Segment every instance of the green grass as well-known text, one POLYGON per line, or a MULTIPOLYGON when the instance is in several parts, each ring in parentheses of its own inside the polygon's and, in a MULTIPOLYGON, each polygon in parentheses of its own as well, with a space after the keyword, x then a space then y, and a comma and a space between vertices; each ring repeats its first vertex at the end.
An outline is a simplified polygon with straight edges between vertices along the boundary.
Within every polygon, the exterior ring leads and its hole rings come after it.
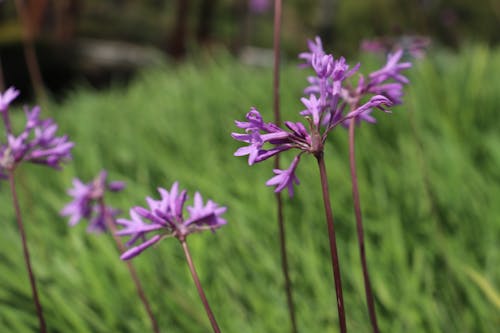
MULTIPOLYGON (((68 133, 75 142, 74 159, 61 173, 26 164, 19 171, 18 185, 33 263, 50 332, 148 332, 148 319, 135 293, 134 286, 109 236, 86 234, 84 222, 72 229, 57 213, 69 199, 65 192, 74 176, 88 181, 102 168, 109 170, 111 179, 127 181, 125 193, 109 196, 108 200, 125 212, 132 206, 145 204, 145 195, 157 196, 156 187, 170 187, 175 179, 192 194, 196 190, 226 206, 228 225, 218 231, 189 237, 192 253, 209 300, 223 332, 288 332, 287 311, 280 268, 273 192, 263 184, 272 176, 272 161, 248 167, 246 159, 231 156, 240 144, 230 138, 234 119, 242 119, 250 106, 256 106, 271 120, 271 70, 247 68, 224 56, 215 61, 190 63, 175 69, 168 67, 146 72, 127 88, 118 86, 102 93, 83 88, 73 93, 63 105, 51 105, 42 111, 56 118, 61 132, 68 133)), ((406 103, 390 115, 378 114, 378 125, 363 125, 357 132, 358 171, 367 242, 367 254, 382 332, 495 332, 500 326, 499 294, 500 290, 500 148, 500 93, 500 51, 474 46, 458 55, 435 53, 409 71, 412 83, 407 89, 406 103)), ((313 157, 303 158, 298 173, 301 183, 293 199, 285 198, 290 264, 300 332, 337 332, 337 314, 318 173, 313 157)), ((210 328, 184 260, 181 246, 174 240, 167 240, 133 260, 164 332, 209 332, 210 328)), ((351 332, 369 332, 350 191, 346 130, 338 129, 327 146, 326 155, 337 231, 348 324, 351 332)), ((35 332, 37 324, 7 185, 2 184, 0 193, 2 230, 0 237, 0 332, 35 332)), ((306 73, 289 64, 282 69, 282 105, 285 119, 297 120, 306 73)), ((285 163, 291 160, 293 154, 286 154, 285 163)))

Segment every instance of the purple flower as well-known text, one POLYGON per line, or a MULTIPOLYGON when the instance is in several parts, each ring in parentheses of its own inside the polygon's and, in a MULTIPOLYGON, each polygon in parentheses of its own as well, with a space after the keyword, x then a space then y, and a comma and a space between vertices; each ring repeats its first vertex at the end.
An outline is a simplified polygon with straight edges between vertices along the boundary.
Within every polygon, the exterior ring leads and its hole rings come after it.
POLYGON ((11 102, 18 96, 20 92, 13 87, 9 87, 2 95, 0 92, 0 112, 2 112, 2 113, 6 112, 11 102))
POLYGON ((369 77, 372 84, 378 84, 389 79, 392 79, 397 82, 405 84, 409 83, 409 80, 400 73, 402 70, 410 68, 412 64, 408 62, 400 63, 399 62, 403 54, 403 50, 399 50, 392 54, 387 55, 387 62, 385 66, 379 70, 371 73, 369 77))
POLYGON ((131 248, 120 256, 122 260, 128 260, 138 255, 147 248, 164 238, 169 237, 175 237, 183 241, 189 234, 206 230, 215 230, 228 222, 220 216, 226 211, 226 207, 220 206, 209 199, 204 205, 201 194, 197 192, 195 193, 193 206, 186 206, 187 216, 184 213, 184 205, 188 198, 186 190, 179 192, 179 184, 175 182, 169 192, 162 188, 157 189, 162 199, 158 200, 146 197, 148 208, 137 206, 130 210, 130 220, 124 219, 118 219, 117 223, 125 227, 116 233, 118 236, 131 236, 126 246, 131 246, 140 239, 143 241, 140 244, 131 248), (147 240, 146 235, 152 232, 156 234, 147 240), (150 222, 145 224, 144 219, 150 222))
POLYGON ((248 156, 248 164, 252 165, 288 150, 296 149, 300 150, 287 170, 274 170, 275 175, 265 183, 269 186, 276 186, 275 191, 279 192, 286 188, 293 197, 293 185, 299 183, 295 171, 303 153, 311 154, 317 157, 323 153, 324 144, 330 131, 338 125, 347 125, 351 120, 360 121, 375 122, 375 118, 371 114, 376 108, 389 113, 386 108, 402 102, 402 85, 409 80, 401 74, 402 70, 409 68, 411 64, 406 62, 400 63, 402 52, 389 55, 385 66, 369 75, 368 81, 360 74, 357 86, 352 86, 347 80, 361 68, 359 63, 351 69, 343 56, 336 59, 331 55, 325 53, 320 38, 316 37, 314 41, 308 41, 309 52, 300 53, 299 58, 305 60, 306 64, 314 69, 316 75, 308 78, 310 85, 304 90, 308 96, 301 99, 306 108, 299 113, 307 119, 308 127, 299 122, 285 121, 286 130, 272 123, 266 123, 258 111, 253 107, 246 115, 247 121, 235 121, 236 126, 244 131, 244 133, 232 133, 232 138, 248 144, 237 149, 234 156, 248 156))
POLYGON ((122 182, 107 182, 107 172, 103 170, 92 182, 86 184, 75 178, 73 181, 73 187, 67 192, 74 199, 61 210, 61 216, 69 216, 69 225, 73 226, 80 222, 81 219, 89 220, 89 225, 87 230, 90 232, 99 232, 106 231, 106 218, 111 218, 114 222, 114 218, 118 215, 119 211, 109 206, 104 206, 104 195, 106 191, 115 192, 121 191, 126 185, 122 182))
POLYGON ((0 158, 0 173, 15 169, 22 162, 29 162, 39 164, 43 164, 56 169, 60 169, 61 163, 72 158, 70 152, 75 143, 68 141, 67 135, 59 137, 55 135, 58 127, 51 119, 40 119, 40 108, 37 106, 32 109, 25 108, 26 119, 27 118, 24 130, 18 135, 14 134, 11 127, 8 111, 8 105, 20 92, 11 87, 4 94, 0 95, 0 108, 6 131, 6 143, 2 145, 3 147, 0 158))
POLYGON ((323 56, 325 53, 323 49, 322 41, 321 41, 320 37, 316 36, 314 40, 308 40, 307 42, 309 50, 309 52, 304 52, 299 54, 299 58, 304 60, 305 62, 306 63, 299 65, 302 67, 308 67, 312 65, 312 60, 314 56, 315 55, 319 56, 323 56))
POLYGON ((273 171, 275 174, 275 176, 267 181, 266 184, 268 186, 276 186, 275 192, 281 192, 285 188, 287 188, 289 193, 290 197, 292 197, 294 192, 293 187, 294 182, 297 186, 300 183, 298 179, 295 174, 295 170, 299 162, 301 156, 299 153, 293 160, 289 168, 285 170, 275 169, 273 171))
POLYGON ((268 0, 249 0, 248 4, 249 6, 249 10, 253 13, 257 14, 261 14, 264 13, 270 9, 270 1, 268 0))

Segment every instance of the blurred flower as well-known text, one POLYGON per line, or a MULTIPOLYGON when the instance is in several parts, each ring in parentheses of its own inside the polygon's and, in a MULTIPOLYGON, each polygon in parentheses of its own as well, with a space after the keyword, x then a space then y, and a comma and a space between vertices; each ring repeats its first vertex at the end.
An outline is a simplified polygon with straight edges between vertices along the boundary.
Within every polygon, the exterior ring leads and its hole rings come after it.
POLYGON ((121 191, 126 185, 122 182, 107 182, 107 172, 103 170, 99 174, 92 182, 86 184, 77 179, 73 179, 73 187, 67 192, 74 199, 61 210, 61 216, 69 216, 69 226, 75 226, 81 219, 85 219, 89 220, 89 225, 87 230, 90 232, 99 232, 106 231, 106 218, 111 218, 113 221, 119 211, 109 206, 104 206, 104 195, 106 191, 115 192, 121 191))
POLYGON ((0 143, 0 176, 10 170, 14 170, 22 161, 39 164, 43 164, 56 169, 60 169, 60 164, 65 161, 71 158, 70 152, 75 143, 68 141, 67 135, 57 137, 56 133, 58 126, 50 119, 43 120, 39 118, 40 112, 40 108, 37 106, 30 110, 27 106, 24 111, 27 119, 24 130, 17 136, 12 131, 8 109, 9 104, 19 95, 20 92, 11 87, 0 96, 0 109, 6 131, 6 143, 0 143))
POLYGON ((429 37, 414 35, 405 35, 398 37, 381 37, 370 39, 366 39, 362 41, 360 47, 362 51, 387 54, 401 50, 415 58, 423 58, 431 42, 429 37))
POLYGON ((249 0, 248 4, 250 12, 257 14, 261 14, 267 12, 270 8, 270 0, 249 0))
POLYGON ((130 209, 130 214, 131 220, 123 219, 118 219, 117 223, 125 227, 116 233, 118 236, 132 236, 127 243, 127 247, 133 245, 137 240, 142 239, 142 243, 131 248, 120 256, 122 260, 128 260, 138 255, 147 248, 164 238, 169 237, 175 237, 183 241, 189 234, 206 230, 215 230, 228 222, 220 216, 226 211, 226 207, 222 207, 210 200, 204 204, 201 194, 197 192, 195 193, 193 205, 185 207, 189 216, 184 217, 184 204, 188 198, 186 190, 179 192, 179 187, 178 182, 175 182, 169 192, 162 188, 158 188, 161 198, 159 201, 148 197, 146 199, 149 208, 145 208, 138 206, 130 209), (149 239, 146 239, 146 235, 152 232, 157 233, 149 239), (143 219, 149 220, 150 223, 145 223, 143 219))

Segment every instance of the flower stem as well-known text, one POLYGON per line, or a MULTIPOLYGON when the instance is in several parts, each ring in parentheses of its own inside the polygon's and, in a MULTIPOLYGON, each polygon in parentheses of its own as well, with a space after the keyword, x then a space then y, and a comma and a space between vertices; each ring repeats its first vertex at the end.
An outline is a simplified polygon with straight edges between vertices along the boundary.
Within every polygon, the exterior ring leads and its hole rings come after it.
MULTIPOLYGON (((289 313, 292 333, 296 333, 298 332, 295 313, 291 282, 289 274, 289 268, 286 248, 286 231, 284 222, 282 198, 280 191, 275 194, 277 209, 277 218, 279 233, 281 260, 282 269, 289 313)), ((274 21, 274 39, 273 43, 274 47, 273 84, 273 100, 274 122, 279 127, 281 123, 280 108, 280 46, 281 24, 282 0, 275 0, 274 21)), ((280 163, 279 154, 277 154, 274 161, 274 169, 280 169, 280 163)))
POLYGON ((330 200, 327 175, 323 154, 323 152, 319 152, 315 154, 315 156, 318 162, 322 188, 322 192, 325 211, 328 229, 333 274, 335 283, 337 304, 339 319, 340 333, 346 333, 347 329, 345 315, 341 279, 335 233, 333 215, 330 200))
POLYGON ((36 309, 39 321, 40 331, 42 333, 47 332, 46 324, 44 318, 42 306, 40 302, 35 279, 31 264, 30 256, 26 238, 26 236, 22 220, 20 208, 15 185, 14 175, 14 171, 12 169, 8 174, 9 181, 15 213, 19 231, 21 238, 23 248, 24 258, 29 277, 32 293, 33 299, 36 309))
POLYGON ((366 258, 364 240, 364 234, 362 221, 361 206, 360 202, 356 170, 355 151, 355 127, 356 123, 355 119, 351 119, 349 126, 349 149, 350 165, 352 184, 352 192, 356 222, 358 242, 359 244, 360 256, 363 272, 364 284, 367 303, 372 328, 374 333, 378 333, 379 331, 377 321, 374 300, 369 275, 366 258))
POLYGON ((192 260, 186 240, 182 238, 179 238, 183 248, 189 268, 193 279, 200 297, 202 302, 204 306, 208 317, 212 326, 214 333, 220 333, 220 329, 214 316, 209 304, 202 287, 192 260))
MULTIPOLYGON (((144 291, 141 283, 137 273, 131 261, 127 260, 125 262, 136 288, 138 295, 141 300, 150 320, 152 327, 154 333, 159 333, 160 331, 158 324, 153 314, 152 309, 144 291)), ((124 245, 122 241, 116 234, 117 230, 115 224, 106 207, 104 203, 104 199, 102 197, 99 201, 100 208, 104 213, 106 226, 110 232, 120 252, 122 253, 126 251, 126 247, 124 245)))

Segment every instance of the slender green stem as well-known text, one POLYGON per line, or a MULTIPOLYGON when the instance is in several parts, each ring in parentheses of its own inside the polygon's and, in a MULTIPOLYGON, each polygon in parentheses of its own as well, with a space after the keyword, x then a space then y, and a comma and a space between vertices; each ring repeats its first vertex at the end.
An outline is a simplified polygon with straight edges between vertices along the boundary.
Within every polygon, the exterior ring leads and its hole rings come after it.
POLYGON ((347 331, 344 306, 339 263, 334 224, 333 214, 330 202, 327 173, 323 156, 323 152, 319 152, 315 154, 315 156, 318 162, 322 188, 322 192, 328 231, 333 273, 336 291, 340 331, 342 333, 346 333, 347 331))
POLYGON ((220 333, 220 329, 214 316, 209 304, 202 287, 192 259, 190 253, 186 240, 183 238, 179 238, 184 251, 189 268, 193 279, 200 297, 206 311, 208 317, 212 326, 214 333, 220 333))
POLYGON ((47 331, 45 320, 44 318, 42 306, 40 302, 35 279, 31 263, 29 251, 27 243, 26 235, 22 221, 21 212, 17 195, 15 184, 14 176, 14 172, 12 169, 8 174, 9 181, 15 213, 19 231, 21 238, 24 256, 24 259, 28 273, 32 292, 33 299, 37 313, 39 321, 40 333, 46 333, 47 331))
POLYGON ((349 147, 350 165, 352 184, 352 192, 354 208, 356 220, 358 243, 359 244, 360 256, 363 272, 364 284, 367 304, 372 328, 374 333, 378 333, 379 332, 372 289, 370 281, 365 252, 364 235, 362 220, 361 207, 358 187, 355 156, 355 129, 356 123, 355 119, 351 119, 349 126, 349 147))
MULTIPOLYGON (((277 210, 277 218, 279 233, 281 260, 282 270, 284 279, 285 291, 287 299, 287 303, 290 319, 292 333, 296 333, 298 332, 295 314, 295 310, 290 276, 289 274, 289 270, 286 241, 286 232, 283 213, 283 205, 281 191, 275 194, 277 210)), ((274 54, 273 77, 273 100, 274 122, 276 125, 280 126, 281 122, 280 109, 280 43, 281 27, 282 5, 282 0, 275 0, 274 23, 274 54)), ((279 154, 277 154, 274 161, 274 169, 280 169, 280 163, 279 154)))
MULTIPOLYGON (((147 298, 137 273, 134 266, 131 261, 127 260, 125 262, 135 286, 139 297, 147 313, 151 323, 153 331, 156 333, 160 332, 159 326, 156 320, 149 302, 147 298)), ((116 226, 105 205, 103 197, 99 201, 100 209, 104 212, 105 222, 106 226, 110 232, 120 252, 122 253, 126 251, 126 247, 124 245, 122 241, 116 234, 117 231, 116 226)))

